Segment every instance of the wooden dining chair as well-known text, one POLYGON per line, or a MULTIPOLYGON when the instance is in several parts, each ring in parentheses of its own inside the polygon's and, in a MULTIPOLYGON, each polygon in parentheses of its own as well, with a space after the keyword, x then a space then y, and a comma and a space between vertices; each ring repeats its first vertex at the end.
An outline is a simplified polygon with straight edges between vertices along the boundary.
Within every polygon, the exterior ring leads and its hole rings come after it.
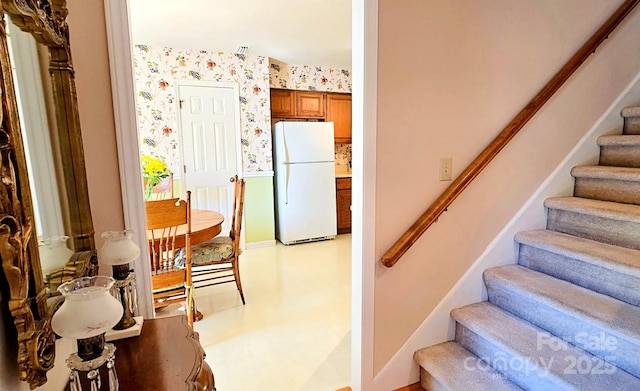
POLYGON ((152 289, 154 301, 154 308, 160 308, 176 302, 183 303, 189 323, 193 327, 193 289, 191 273, 191 209, 190 192, 186 192, 186 200, 181 200, 177 198, 162 200, 149 201, 145 203, 146 211, 147 229, 149 233, 149 247, 152 281, 152 289), (178 233, 178 228, 182 225, 186 225, 184 236, 184 247, 176 247, 176 240, 178 233))
POLYGON ((245 182, 236 175, 234 179, 235 184, 233 208, 230 231, 228 236, 217 236, 192 247, 192 272, 194 287, 198 288, 226 283, 235 282, 244 306, 245 302, 241 281, 239 267, 239 257, 241 253, 240 244, 240 235, 242 224, 245 182))

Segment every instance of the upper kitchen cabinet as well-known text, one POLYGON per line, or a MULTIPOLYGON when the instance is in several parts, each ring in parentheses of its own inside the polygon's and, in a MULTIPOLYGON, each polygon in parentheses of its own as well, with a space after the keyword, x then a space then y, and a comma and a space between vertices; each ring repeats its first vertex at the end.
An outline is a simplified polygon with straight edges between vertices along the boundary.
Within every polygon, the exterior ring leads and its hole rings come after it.
POLYGON ((295 117, 295 102, 294 93, 295 91, 291 90, 287 90, 271 89, 271 113, 272 117, 276 117, 291 118, 295 117))
POLYGON ((303 91, 276 89, 271 89, 271 114, 273 118, 294 118, 325 119, 325 97, 323 93, 308 91, 303 91))
POLYGON ((334 137, 336 143, 351 143, 352 124, 351 107, 351 94, 335 93, 326 93, 326 121, 330 121, 334 122, 334 137))
POLYGON ((351 143, 352 126, 351 117, 351 93, 333 93, 313 91, 306 91, 279 89, 271 89, 271 114, 273 123, 285 119, 298 119, 321 120, 334 123, 334 135, 335 143, 351 143))
POLYGON ((311 118, 317 118, 321 119, 325 117, 325 98, 324 94, 315 92, 309 92, 295 91, 296 103, 296 114, 298 117, 311 118))

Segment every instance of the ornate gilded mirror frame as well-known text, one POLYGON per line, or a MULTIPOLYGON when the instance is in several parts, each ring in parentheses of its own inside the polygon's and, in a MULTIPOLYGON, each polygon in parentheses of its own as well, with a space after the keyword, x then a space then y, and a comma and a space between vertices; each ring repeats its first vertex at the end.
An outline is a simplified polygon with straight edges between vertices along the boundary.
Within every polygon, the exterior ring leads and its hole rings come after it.
POLYGON ((54 336, 50 326, 50 311, 47 305, 48 292, 43 279, 34 224, 34 212, 30 191, 25 152, 22 140, 15 90, 8 48, 6 22, 3 15, 9 15, 13 23, 21 29, 32 34, 37 41, 47 46, 49 50, 49 65, 56 116, 58 152, 63 172, 64 192, 63 211, 66 215, 71 245, 75 253, 73 259, 83 259, 90 268, 84 274, 95 274, 96 265, 94 233, 89 204, 85 166, 68 32, 66 0, 0 0, 3 16, 0 25, 1 32, 0 45, 0 89, 2 108, 0 123, 0 198, 2 202, 0 209, 0 257, 4 274, 8 283, 9 307, 18 335, 18 362, 21 380, 27 381, 32 389, 46 383, 46 372, 53 367, 55 352, 54 336))

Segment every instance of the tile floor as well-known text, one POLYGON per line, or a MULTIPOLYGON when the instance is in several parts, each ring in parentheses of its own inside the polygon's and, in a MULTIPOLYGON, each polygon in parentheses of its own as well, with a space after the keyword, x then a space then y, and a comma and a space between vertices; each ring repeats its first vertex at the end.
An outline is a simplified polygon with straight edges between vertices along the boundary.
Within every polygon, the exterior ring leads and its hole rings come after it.
MULTIPOLYGON (((335 240, 286 246, 279 243, 274 247, 245 250, 241 257, 241 273, 246 303, 243 307, 234 283, 196 289, 196 297, 198 308, 205 318, 195 324, 195 329, 200 335, 200 341, 207 354, 206 361, 214 371, 217 391, 335 391, 350 384, 350 337, 351 235, 339 235, 335 240)), ((177 309, 170 306, 159 312, 157 316, 168 315, 177 309)))

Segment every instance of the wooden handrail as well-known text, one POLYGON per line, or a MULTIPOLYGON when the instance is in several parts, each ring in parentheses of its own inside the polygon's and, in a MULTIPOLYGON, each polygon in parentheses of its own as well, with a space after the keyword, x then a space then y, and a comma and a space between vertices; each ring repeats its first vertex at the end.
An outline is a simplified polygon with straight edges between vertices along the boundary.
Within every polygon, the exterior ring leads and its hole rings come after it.
POLYGON ((401 257, 439 217, 446 209, 525 125, 584 62, 635 7, 640 0, 626 0, 610 17, 541 90, 449 186, 420 217, 396 242, 381 258, 381 262, 388 267, 392 267, 401 257))

